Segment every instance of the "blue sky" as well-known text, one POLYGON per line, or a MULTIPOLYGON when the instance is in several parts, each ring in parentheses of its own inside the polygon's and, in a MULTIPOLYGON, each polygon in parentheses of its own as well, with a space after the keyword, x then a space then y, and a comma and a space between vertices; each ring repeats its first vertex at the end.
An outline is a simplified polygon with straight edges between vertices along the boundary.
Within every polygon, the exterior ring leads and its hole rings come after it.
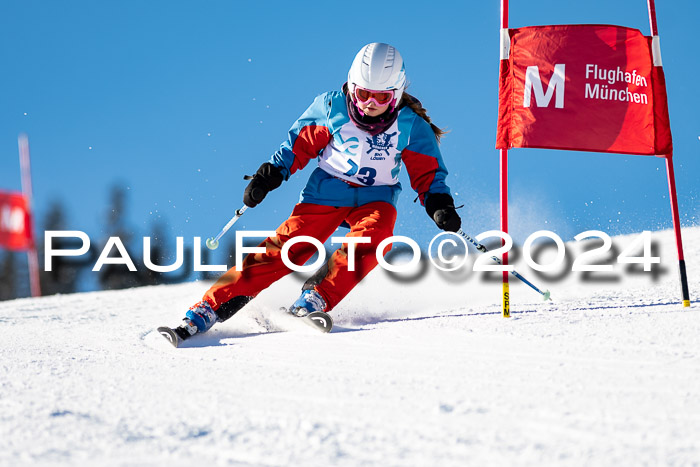
MULTIPOLYGON (((308 6, 302 2, 168 1, 77 1, 65 2, 5 0, 0 5, 0 189, 20 190, 17 134, 28 132, 32 154, 34 191, 39 235, 49 203, 57 199, 67 206, 67 229, 87 231, 98 247, 103 246, 110 187, 127 186, 129 225, 137 238, 150 234, 155 222, 165 223, 168 237, 214 236, 242 203, 243 175, 253 173, 278 147, 292 123, 319 93, 340 88, 355 53, 367 42, 382 41, 395 45, 404 56, 411 93, 419 97, 437 124, 450 130, 442 145, 450 185, 462 210, 465 230, 473 235, 498 228, 499 164, 495 145, 500 1, 475 2, 324 2, 308 6)), ((517 242, 538 229, 552 230, 566 240, 585 230, 598 229, 614 234, 672 227, 664 160, 660 158, 522 149, 510 151, 510 225, 517 242)), ((690 46, 700 7, 697 2, 659 0, 657 10, 675 150, 675 163, 682 224, 697 224, 699 216, 700 130, 696 84, 700 63, 690 46)), ((595 23, 634 27, 650 34, 645 0, 593 0, 584 2, 511 1, 510 27, 544 24, 595 23)), ((239 225, 248 229, 273 229, 288 216, 312 168, 307 167, 246 215, 239 225)), ((409 235, 425 245, 438 231, 415 199, 404 173, 396 234, 409 235)))

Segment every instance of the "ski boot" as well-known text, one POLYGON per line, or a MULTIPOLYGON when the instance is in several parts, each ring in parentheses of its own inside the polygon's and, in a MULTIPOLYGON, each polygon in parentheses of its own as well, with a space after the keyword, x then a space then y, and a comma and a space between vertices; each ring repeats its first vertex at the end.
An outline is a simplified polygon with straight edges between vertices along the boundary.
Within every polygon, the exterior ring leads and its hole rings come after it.
POLYGON ((323 332, 328 332, 332 329, 333 323, 331 317, 326 312, 327 304, 321 295, 314 289, 304 290, 301 295, 287 311, 291 314, 295 316, 303 319, 306 323, 323 332))
POLYGON ((182 324, 176 328, 162 327, 158 328, 158 332, 171 342, 173 346, 177 347, 185 340, 198 333, 203 333, 210 329, 218 319, 216 312, 211 307, 207 301, 200 301, 188 310, 182 324))
POLYGON ((304 290, 301 295, 293 304, 288 311, 292 314, 298 317, 304 317, 314 312, 324 312, 327 306, 325 301, 315 289, 311 289, 309 290, 304 290))

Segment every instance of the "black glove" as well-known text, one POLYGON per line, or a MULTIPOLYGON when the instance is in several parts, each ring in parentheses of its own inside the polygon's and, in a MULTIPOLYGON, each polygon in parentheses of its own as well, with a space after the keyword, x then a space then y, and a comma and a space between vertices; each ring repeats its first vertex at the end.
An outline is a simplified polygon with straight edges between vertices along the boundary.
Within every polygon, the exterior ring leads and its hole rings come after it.
POLYGON ((435 222, 439 228, 445 231, 456 232, 461 228, 461 219, 455 209, 453 197, 446 193, 428 193, 424 203, 427 213, 435 222))
POLYGON ((249 207, 255 207, 264 199, 268 192, 273 190, 279 187, 284 179, 280 169, 268 162, 262 164, 254 176, 247 176, 246 178, 251 180, 244 192, 243 199, 244 204, 249 207))

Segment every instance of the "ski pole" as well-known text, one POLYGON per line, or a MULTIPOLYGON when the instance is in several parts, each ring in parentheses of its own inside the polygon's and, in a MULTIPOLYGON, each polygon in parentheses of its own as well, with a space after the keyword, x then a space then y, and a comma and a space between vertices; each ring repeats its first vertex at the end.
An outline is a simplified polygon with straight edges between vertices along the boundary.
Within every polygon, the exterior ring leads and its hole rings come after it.
POLYGON ((235 211, 235 214, 215 237, 211 237, 206 240, 206 246, 211 250, 218 248, 218 241, 233 225, 241 216, 247 210, 248 206, 244 205, 239 209, 235 211))
MULTIPOLYGON (((534 290, 543 296, 543 300, 551 300, 551 294, 549 290, 542 291, 516 271, 514 270, 509 272, 514 276, 519 279, 534 290)), ((479 243, 467 234, 460 228, 456 233, 458 234, 467 240, 479 251, 483 253, 489 252, 489 250, 483 245, 479 243)), ((490 256, 497 264, 502 264, 501 260, 495 256, 490 256)))

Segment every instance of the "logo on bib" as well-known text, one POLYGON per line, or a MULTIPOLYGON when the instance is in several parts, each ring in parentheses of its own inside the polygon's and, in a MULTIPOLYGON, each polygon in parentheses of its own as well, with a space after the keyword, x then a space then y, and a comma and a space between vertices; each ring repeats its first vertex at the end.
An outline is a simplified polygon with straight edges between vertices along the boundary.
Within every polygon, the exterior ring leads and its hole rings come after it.
POLYGON ((360 145, 359 139, 356 137, 351 137, 344 141, 342 136, 339 132, 333 135, 338 140, 340 144, 336 143, 337 150, 350 156, 354 156, 357 154, 354 152, 350 149, 357 149, 360 145))
POLYGON ((391 141, 391 138, 398 134, 398 131, 390 134, 383 133, 371 137, 367 137, 367 143, 371 146, 367 151, 367 155, 372 151, 378 151, 369 158, 372 160, 383 160, 390 155, 389 149, 394 147, 394 145, 391 141), (381 154, 383 150, 387 155, 381 154))

